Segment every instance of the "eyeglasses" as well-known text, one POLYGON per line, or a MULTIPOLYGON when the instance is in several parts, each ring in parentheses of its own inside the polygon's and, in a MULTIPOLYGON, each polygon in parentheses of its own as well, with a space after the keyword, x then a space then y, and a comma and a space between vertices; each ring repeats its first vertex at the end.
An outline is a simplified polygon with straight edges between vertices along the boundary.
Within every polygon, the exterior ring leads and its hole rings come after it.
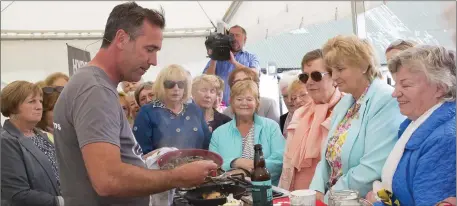
POLYGON ((175 87, 175 85, 179 85, 178 86, 179 89, 183 89, 185 87, 186 81, 175 81, 168 80, 164 81, 164 87, 167 89, 171 89, 175 87))
POLYGON ((329 74, 329 72, 322 72, 314 71, 313 73, 312 71, 310 75, 307 73, 302 73, 299 75, 299 79, 301 82, 306 84, 310 76, 311 76, 311 79, 316 82, 318 82, 322 80, 323 76, 329 74))
POLYGON ((64 88, 63 86, 57 86, 55 87, 44 87, 43 86, 42 91, 47 94, 53 94, 51 93, 56 92, 61 93, 64 88))
POLYGON ((300 101, 304 99, 306 99, 304 98, 308 95, 307 94, 306 92, 305 94, 295 95, 290 98, 291 101, 294 102, 299 100, 300 101))

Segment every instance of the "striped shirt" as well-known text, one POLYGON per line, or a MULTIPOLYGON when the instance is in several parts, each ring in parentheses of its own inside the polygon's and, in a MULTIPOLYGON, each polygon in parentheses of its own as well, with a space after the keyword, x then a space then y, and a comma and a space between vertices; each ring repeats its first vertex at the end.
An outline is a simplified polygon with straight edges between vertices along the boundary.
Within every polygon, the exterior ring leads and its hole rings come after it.
POLYGON ((254 124, 250 129, 247 135, 243 139, 243 147, 242 156, 240 157, 253 160, 254 158, 254 124))

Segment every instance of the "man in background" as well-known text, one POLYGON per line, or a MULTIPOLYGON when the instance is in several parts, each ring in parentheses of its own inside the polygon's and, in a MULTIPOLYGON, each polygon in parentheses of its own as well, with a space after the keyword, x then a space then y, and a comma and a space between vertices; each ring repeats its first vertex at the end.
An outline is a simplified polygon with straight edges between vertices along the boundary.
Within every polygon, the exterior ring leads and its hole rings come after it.
POLYGON ((56 146, 56 153, 59 165, 61 185, 60 185, 66 206, 113 206, 117 205, 134 206, 149 206, 149 195, 169 190, 178 187, 188 188, 203 183, 210 170, 214 170, 218 167, 213 162, 205 161, 193 162, 171 170, 148 170, 141 156, 142 150, 136 141, 119 101, 117 86, 121 81, 138 82, 151 65, 157 65, 157 52, 161 49, 165 24, 164 15, 156 11, 143 8, 133 2, 117 5, 109 15, 101 47, 97 54, 87 66, 79 69, 72 77, 62 92, 54 108, 54 131, 56 146))
POLYGON ((225 84, 222 101, 225 105, 229 106, 230 88, 228 82, 228 78, 231 72, 236 68, 245 66, 251 68, 260 73, 260 68, 259 61, 257 56, 244 50, 244 48, 247 38, 247 34, 245 29, 238 25, 232 26, 229 31, 229 34, 233 36, 235 40, 232 49, 230 59, 227 61, 222 61, 210 60, 204 69, 203 73, 208 74, 216 75, 220 77, 224 80, 225 84))

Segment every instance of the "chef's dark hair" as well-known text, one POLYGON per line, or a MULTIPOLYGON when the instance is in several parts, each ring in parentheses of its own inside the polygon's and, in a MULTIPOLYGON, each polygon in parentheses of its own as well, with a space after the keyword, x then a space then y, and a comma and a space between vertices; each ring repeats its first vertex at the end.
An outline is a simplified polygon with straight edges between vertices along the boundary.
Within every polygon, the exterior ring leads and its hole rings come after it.
POLYGON ((101 48, 107 48, 113 40, 118 30, 122 29, 128 34, 133 41, 139 35, 142 27, 145 20, 149 22, 150 24, 155 25, 164 30, 165 25, 165 21, 164 14, 163 10, 159 11, 152 9, 143 8, 134 2, 130 2, 126 3, 120 4, 114 7, 109 16, 106 25, 102 43, 101 48))

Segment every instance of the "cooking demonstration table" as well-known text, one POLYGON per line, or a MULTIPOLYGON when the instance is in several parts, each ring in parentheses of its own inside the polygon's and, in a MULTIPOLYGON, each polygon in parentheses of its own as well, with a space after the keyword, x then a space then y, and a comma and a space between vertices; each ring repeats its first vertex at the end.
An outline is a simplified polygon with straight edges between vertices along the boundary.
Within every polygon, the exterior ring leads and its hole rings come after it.
MULTIPOLYGON (((243 174, 230 175, 229 178, 224 180, 220 180, 217 184, 228 184, 238 185, 246 188, 247 191, 245 196, 240 199, 243 201, 243 206, 252 206, 251 186, 252 186, 249 178, 245 178, 243 174)), ((176 190, 176 193, 174 197, 172 206, 195 206, 191 204, 184 198, 185 190, 176 190)), ((274 200, 282 198, 286 199, 286 203, 290 192, 281 188, 274 186, 272 186, 274 200)), ((323 202, 317 201, 315 206, 326 206, 323 202)), ((217 183, 207 183, 204 185, 213 184, 217 183)), ((287 206, 287 204, 283 204, 282 206, 287 206)))

